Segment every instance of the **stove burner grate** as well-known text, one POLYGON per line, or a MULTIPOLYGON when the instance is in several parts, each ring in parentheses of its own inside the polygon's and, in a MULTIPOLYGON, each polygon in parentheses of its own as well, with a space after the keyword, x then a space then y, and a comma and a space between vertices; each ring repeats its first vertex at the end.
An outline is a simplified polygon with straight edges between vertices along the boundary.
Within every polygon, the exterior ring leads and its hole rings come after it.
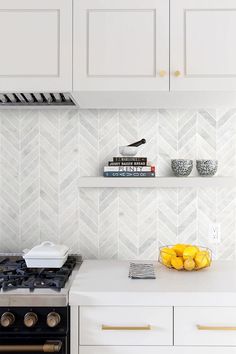
POLYGON ((69 256, 66 262, 60 269, 48 268, 27 268, 25 261, 21 258, 0 258, 0 288, 3 291, 8 291, 17 289, 22 288, 27 288, 31 291, 37 288, 48 288, 52 289, 56 291, 60 291, 64 287, 76 264, 77 260, 75 256, 69 256))

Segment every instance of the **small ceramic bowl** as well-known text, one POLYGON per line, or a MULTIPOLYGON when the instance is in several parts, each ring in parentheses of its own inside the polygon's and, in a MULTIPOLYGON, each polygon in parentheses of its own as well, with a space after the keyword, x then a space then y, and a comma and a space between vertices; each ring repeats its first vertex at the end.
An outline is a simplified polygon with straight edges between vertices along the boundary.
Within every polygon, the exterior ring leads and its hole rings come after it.
POLYGON ((184 177, 189 176, 193 168, 193 160, 185 159, 172 159, 171 162, 172 171, 176 177, 184 177))
POLYGON ((204 177, 204 176, 208 177, 213 176, 216 174, 218 166, 218 161, 216 160, 206 160, 202 159, 196 161, 196 165, 199 175, 204 177))
POLYGON ((125 146, 120 146, 119 149, 119 153, 123 156, 135 156, 137 153, 139 149, 139 147, 125 146))

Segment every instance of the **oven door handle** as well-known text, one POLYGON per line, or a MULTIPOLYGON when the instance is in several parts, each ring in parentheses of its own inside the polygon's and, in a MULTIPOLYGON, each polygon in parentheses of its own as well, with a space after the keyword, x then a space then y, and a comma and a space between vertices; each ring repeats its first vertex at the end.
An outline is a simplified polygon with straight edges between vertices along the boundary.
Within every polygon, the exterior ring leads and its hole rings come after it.
POLYGON ((60 341, 48 341, 41 345, 14 345, 0 345, 0 353, 25 353, 29 352, 42 353, 59 353, 62 347, 62 342, 60 341))

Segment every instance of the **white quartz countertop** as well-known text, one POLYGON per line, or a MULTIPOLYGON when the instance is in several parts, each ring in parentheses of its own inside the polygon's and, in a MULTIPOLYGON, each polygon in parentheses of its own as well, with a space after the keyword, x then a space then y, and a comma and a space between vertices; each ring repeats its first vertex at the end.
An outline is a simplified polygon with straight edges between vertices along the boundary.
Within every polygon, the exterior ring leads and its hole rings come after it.
POLYGON ((70 291, 69 300, 70 305, 81 306, 91 305, 106 306, 236 306, 236 262, 228 261, 217 261, 213 262, 211 267, 200 271, 190 272, 181 271, 179 272, 165 267, 157 263, 154 263, 156 271, 156 280, 143 280, 131 279, 128 277, 129 265, 129 261, 115 261, 89 260, 84 262, 73 281, 70 291))

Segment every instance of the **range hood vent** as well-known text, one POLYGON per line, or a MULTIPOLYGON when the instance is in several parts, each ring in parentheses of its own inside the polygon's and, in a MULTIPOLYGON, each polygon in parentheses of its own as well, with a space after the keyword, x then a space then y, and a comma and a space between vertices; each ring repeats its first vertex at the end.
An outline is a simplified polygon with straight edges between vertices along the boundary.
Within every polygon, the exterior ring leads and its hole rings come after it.
POLYGON ((18 107, 33 106, 37 107, 66 106, 77 106, 69 93, 0 93, 0 108, 3 107, 15 106, 18 107))

